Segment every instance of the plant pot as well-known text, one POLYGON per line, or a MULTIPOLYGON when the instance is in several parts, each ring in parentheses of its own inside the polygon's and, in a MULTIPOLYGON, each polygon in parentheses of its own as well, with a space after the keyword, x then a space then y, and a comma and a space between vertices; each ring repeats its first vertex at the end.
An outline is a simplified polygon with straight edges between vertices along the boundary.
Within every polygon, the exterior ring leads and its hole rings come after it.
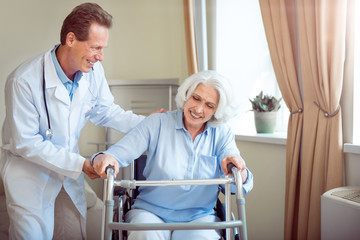
POLYGON ((255 125, 257 133, 273 133, 276 125, 277 112, 260 112, 254 111, 254 115, 255 125))

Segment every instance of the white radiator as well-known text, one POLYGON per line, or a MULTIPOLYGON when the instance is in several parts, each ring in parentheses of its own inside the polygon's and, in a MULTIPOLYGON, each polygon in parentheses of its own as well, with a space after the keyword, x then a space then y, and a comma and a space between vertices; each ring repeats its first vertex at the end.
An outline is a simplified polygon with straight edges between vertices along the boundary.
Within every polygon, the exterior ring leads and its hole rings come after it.
POLYGON ((360 187, 349 187, 342 187, 333 189, 328 191, 321 196, 321 240, 337 240, 341 239, 352 240, 360 240, 360 187))

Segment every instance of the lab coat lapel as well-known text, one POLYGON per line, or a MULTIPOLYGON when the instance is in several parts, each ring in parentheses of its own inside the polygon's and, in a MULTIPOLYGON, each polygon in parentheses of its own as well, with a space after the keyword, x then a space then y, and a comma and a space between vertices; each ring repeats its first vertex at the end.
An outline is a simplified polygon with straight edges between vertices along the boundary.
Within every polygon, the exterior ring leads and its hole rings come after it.
POLYGON ((72 109, 80 104, 76 104, 79 102, 84 98, 86 94, 89 89, 90 84, 89 83, 88 75, 87 73, 83 73, 83 75, 79 81, 79 87, 77 88, 73 97, 73 105, 72 103, 71 109, 72 109))
POLYGON ((45 73, 46 91, 48 94, 52 94, 53 96, 67 105, 70 105, 70 100, 69 95, 66 89, 59 78, 58 77, 55 69, 54 64, 52 61, 51 55, 51 51, 50 51, 46 53, 44 57, 45 61, 44 68, 45 66, 45 73), (52 88, 56 88, 55 89, 54 91, 48 91, 52 88))

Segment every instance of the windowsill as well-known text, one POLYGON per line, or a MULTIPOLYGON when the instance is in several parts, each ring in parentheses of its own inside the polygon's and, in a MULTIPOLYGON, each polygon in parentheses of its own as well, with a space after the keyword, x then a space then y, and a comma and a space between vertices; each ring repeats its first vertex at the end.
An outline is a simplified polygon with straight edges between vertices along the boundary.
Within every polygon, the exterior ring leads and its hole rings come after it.
POLYGON ((360 154, 360 145, 358 144, 349 143, 345 143, 344 146, 343 152, 346 153, 360 154))
POLYGON ((257 133, 253 134, 236 134, 235 139, 235 140, 240 141, 256 142, 261 143, 265 143, 282 145, 286 145, 287 139, 287 133, 268 133, 260 134, 257 133))
MULTIPOLYGON (((287 141, 287 134, 285 133, 274 133, 270 134, 236 134, 235 139, 237 141, 243 141, 252 142, 265 143, 282 145, 286 145, 287 141)), ((343 153, 347 153, 358 154, 360 155, 360 144, 346 143, 344 143, 343 153)))

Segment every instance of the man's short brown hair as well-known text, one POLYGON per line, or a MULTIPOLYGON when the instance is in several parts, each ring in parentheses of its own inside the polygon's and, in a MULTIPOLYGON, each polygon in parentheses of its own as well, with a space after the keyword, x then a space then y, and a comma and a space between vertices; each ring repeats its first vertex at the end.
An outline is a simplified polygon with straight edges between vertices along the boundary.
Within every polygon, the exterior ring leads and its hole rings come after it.
POLYGON ((89 30, 92 23, 97 23, 102 26, 109 28, 112 26, 112 16, 97 4, 93 3, 83 3, 73 9, 71 13, 66 17, 63 23, 60 35, 60 40, 62 45, 65 45, 66 37, 69 32, 73 32, 79 41, 84 41, 88 40, 89 34, 89 30))

